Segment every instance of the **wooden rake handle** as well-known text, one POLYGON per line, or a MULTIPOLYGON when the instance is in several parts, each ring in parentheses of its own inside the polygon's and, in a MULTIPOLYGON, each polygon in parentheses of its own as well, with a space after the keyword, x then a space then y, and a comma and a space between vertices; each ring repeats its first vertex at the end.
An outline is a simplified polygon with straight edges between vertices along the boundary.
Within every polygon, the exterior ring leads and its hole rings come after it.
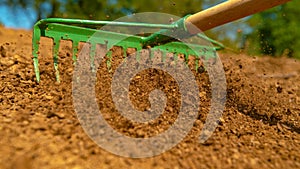
POLYGON ((192 28, 194 26, 189 26, 190 23, 194 25, 200 29, 201 31, 205 31, 232 21, 257 13, 265 10, 282 4, 292 0, 229 0, 225 2, 213 7, 197 13, 190 16, 186 19, 186 26, 189 32, 192 34, 198 33, 199 32, 192 28))

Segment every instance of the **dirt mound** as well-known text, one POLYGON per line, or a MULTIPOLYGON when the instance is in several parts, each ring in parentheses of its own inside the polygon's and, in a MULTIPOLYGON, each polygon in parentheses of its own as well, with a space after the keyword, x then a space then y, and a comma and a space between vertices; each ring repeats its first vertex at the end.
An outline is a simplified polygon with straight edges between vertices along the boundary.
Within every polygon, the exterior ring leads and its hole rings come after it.
MULTIPOLYGON (((296 60, 287 58, 252 57, 225 53, 220 54, 223 63, 227 81, 227 98, 225 110, 218 127, 212 137, 204 144, 198 143, 198 138, 209 110, 211 93, 207 73, 194 73, 200 90, 200 109, 197 120, 186 138, 179 144, 170 150, 158 156, 142 159, 123 158, 112 154, 97 146, 82 129, 74 111, 72 96, 72 77, 73 69, 70 48, 68 44, 62 47, 60 54, 60 60, 61 84, 55 82, 51 52, 51 44, 49 40, 43 38, 41 53, 43 57, 39 58, 41 74, 41 84, 36 84, 31 55, 31 33, 27 31, 0 28, 0 68, 1 74, 0 89, 1 93, 0 98, 0 168, 15 168, 19 169, 42 168, 72 168, 76 169, 99 168, 187 168, 300 168, 300 106, 300 62, 296 60)), ((154 69, 139 73, 131 82, 131 100, 138 110, 143 110, 149 107, 148 93, 155 88, 163 90, 168 97, 165 113, 152 123, 145 125, 132 123, 120 115, 114 106, 111 96, 110 84, 112 79, 107 67, 103 66, 98 71, 99 84, 96 89, 98 102, 105 118, 112 127, 123 134, 133 137, 151 137, 168 129, 177 117, 180 96, 176 82, 169 75, 154 69)))

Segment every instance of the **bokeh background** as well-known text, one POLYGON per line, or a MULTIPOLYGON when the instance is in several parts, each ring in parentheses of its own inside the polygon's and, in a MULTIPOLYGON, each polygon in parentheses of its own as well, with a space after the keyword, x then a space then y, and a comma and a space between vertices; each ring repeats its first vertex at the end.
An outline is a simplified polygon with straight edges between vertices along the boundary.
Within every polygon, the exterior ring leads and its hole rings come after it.
MULTIPOLYGON (((31 29, 34 23, 38 20, 50 17, 75 18, 99 20, 113 20, 123 16, 141 12, 161 12, 176 15, 181 17, 188 14, 192 14, 225 1, 223 0, 163 0, 159 1, 141 0, 76 0, 0 0, 0 24, 6 27, 22 29, 31 29)), ((270 55, 276 57, 284 56, 289 57, 300 58, 300 19, 299 0, 294 0, 288 3, 268 10, 210 30, 205 32, 208 36, 221 42, 232 49, 245 52, 251 55, 270 55)))

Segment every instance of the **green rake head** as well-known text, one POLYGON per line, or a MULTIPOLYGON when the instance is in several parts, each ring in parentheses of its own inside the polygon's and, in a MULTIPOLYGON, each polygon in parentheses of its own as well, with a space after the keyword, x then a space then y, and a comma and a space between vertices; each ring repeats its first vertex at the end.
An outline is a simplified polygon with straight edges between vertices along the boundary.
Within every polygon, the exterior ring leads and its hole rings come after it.
MULTIPOLYGON (((95 40, 97 41, 92 41, 91 45, 91 49, 96 49, 97 44, 107 45, 108 50, 113 46, 121 46, 126 52, 127 48, 134 48, 138 51, 150 47, 155 50, 165 51, 169 53, 184 54, 186 61, 190 55, 197 57, 216 57, 215 50, 223 49, 223 45, 200 34, 196 35, 212 43, 216 45, 215 47, 203 45, 193 44, 188 45, 179 41, 181 39, 187 38, 195 35, 190 35, 185 27, 185 19, 188 17, 185 17, 171 24, 157 24, 141 23, 125 22, 103 21, 82 20, 76 19, 72 19, 50 18, 38 21, 34 26, 33 37, 33 56, 34 68, 37 82, 40 82, 40 75, 38 63, 40 37, 47 37, 53 39, 53 56, 56 79, 58 82, 60 81, 58 65, 58 56, 60 41, 63 40, 68 40, 72 42, 72 56, 74 63, 76 63, 78 48, 80 42, 89 42, 89 39, 96 33, 102 35, 95 40), (131 35, 97 29, 98 26, 108 25, 118 27, 128 27, 157 28, 161 30, 148 36, 143 36, 131 35), (124 39, 116 44, 114 42, 120 39, 124 39)), ((93 61, 94 54, 91 53, 91 60, 93 61)), ((125 51, 124 55, 126 55, 125 51)))

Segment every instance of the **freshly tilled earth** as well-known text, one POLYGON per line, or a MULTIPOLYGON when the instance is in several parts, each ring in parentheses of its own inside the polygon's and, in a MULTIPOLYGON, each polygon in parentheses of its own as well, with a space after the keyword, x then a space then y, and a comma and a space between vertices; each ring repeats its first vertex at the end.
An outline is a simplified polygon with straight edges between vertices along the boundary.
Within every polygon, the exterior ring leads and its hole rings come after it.
MULTIPOLYGON (((203 144, 198 143, 198 137, 204 124, 210 108, 211 95, 209 78, 206 71, 193 72, 199 88, 200 106, 197 119, 191 131, 177 146, 166 152, 154 157, 139 159, 126 158, 112 154, 101 148, 85 133, 79 122, 74 109, 72 93, 72 81, 73 69, 71 49, 67 42, 61 46, 60 52, 59 67, 61 75, 61 83, 56 82, 53 68, 52 45, 50 39, 42 38, 40 57, 41 82, 36 84, 32 61, 31 32, 22 30, 0 28, 0 124, 0 168, 6 169, 57 168, 79 169, 110 168, 180 169, 223 168, 300 168, 300 62, 294 59, 288 58, 252 57, 243 54, 219 53, 225 71, 227 86, 227 94, 225 108, 223 115, 219 120, 219 124, 213 135, 203 144)), ((96 91, 98 104, 105 119, 115 130, 129 137, 147 138, 152 137, 168 129, 176 119, 180 104, 180 94, 176 80, 162 71, 154 69, 149 69, 136 75, 130 83, 130 99, 137 110, 143 111, 150 107, 149 94, 153 89, 160 89, 165 93, 167 100, 165 111, 161 116, 152 122, 144 124, 132 122, 118 114, 111 95, 111 88, 112 76, 122 57, 121 49, 115 48, 113 54, 116 61, 109 70, 104 62, 97 71, 97 78, 96 91)))

